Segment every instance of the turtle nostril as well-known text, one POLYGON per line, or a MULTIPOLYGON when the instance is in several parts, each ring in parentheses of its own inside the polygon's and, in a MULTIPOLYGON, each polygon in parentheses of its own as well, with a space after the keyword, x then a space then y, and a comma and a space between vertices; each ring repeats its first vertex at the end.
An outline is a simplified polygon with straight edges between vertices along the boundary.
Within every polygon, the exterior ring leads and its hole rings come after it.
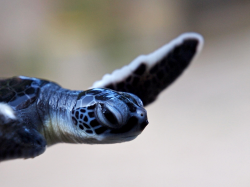
POLYGON ((143 116, 143 113, 141 113, 141 116, 143 116))
POLYGON ((141 129, 141 130, 145 130, 144 129, 148 124, 149 123, 147 119, 146 121, 145 121, 140 125, 141 129))

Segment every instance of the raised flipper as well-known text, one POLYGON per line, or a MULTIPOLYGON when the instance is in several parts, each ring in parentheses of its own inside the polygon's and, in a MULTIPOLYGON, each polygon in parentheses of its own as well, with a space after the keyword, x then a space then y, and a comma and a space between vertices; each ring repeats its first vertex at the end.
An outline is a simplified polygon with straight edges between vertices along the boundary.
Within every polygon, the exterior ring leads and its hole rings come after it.
POLYGON ((18 119, 11 107, 8 105, 0 102, 0 161, 18 158, 33 158, 41 154, 45 151, 46 147, 46 142, 42 135, 34 129, 29 128, 26 124, 18 120, 18 119))
POLYGON ((94 83, 92 87, 95 88, 109 88, 117 91, 128 92, 132 93, 138 96, 143 102, 144 106, 148 105, 155 100, 160 92, 162 91, 181 75, 184 70, 190 63, 195 56, 201 51, 203 44, 203 39, 201 35, 194 33, 187 33, 181 35, 167 44, 150 54, 146 55, 142 55, 138 57, 128 65, 120 69, 116 70, 110 74, 106 74, 101 80, 94 83))

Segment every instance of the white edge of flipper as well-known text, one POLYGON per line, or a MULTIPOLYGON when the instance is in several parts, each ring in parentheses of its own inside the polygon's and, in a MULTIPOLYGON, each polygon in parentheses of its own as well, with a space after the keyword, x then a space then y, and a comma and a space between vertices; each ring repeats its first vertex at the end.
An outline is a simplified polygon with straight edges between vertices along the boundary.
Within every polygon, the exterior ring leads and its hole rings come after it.
POLYGON ((102 79, 98 81, 95 82, 91 88, 100 88, 110 84, 114 82, 119 82, 123 80, 124 80, 124 78, 129 76, 132 72, 136 70, 137 68, 142 62, 147 64, 147 70, 157 63, 158 62, 163 58, 176 46, 182 43, 184 40, 193 38, 198 40, 199 42, 197 49, 197 51, 193 59, 191 60, 194 60, 198 55, 202 49, 204 44, 204 40, 202 36, 197 33, 191 32, 189 33, 185 33, 172 40, 172 41, 153 52, 147 55, 140 55, 129 64, 121 68, 114 71, 110 74, 108 74, 104 75, 102 79))

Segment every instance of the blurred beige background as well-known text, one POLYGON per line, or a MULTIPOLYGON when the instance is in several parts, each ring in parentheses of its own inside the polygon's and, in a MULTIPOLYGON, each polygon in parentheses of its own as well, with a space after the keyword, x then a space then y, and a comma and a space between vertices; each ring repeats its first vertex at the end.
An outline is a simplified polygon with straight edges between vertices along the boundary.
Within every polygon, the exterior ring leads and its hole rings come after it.
POLYGON ((132 1, 106 0, 102 1, 92 0, 51 1, 47 0, 22 0, 16 1, 0 0, 0 77, 7 77, 17 75, 32 76, 52 80, 57 82, 64 87, 72 89, 86 89, 96 80, 133 60, 137 55, 149 53, 166 43, 183 32, 192 31, 201 33, 205 39, 205 46, 202 53, 179 79, 159 97, 157 101, 147 108, 150 123, 141 135, 134 141, 127 143, 112 145, 72 145, 66 144, 56 145, 50 148, 42 155, 34 159, 8 161, 0 164, 0 187, 11 187, 18 186, 23 187, 88 186, 95 187, 104 186, 113 187, 141 186, 145 187, 162 186, 176 187, 181 186, 195 187, 222 186, 250 186, 250 49, 250 2, 246 0, 142 0, 132 1))

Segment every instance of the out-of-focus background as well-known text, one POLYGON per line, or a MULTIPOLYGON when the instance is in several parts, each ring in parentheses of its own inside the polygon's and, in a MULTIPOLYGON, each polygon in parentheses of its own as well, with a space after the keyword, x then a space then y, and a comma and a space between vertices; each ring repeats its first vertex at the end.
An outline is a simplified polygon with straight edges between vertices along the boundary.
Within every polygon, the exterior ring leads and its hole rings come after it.
POLYGON ((8 161, 0 164, 0 187, 20 186, 24 187, 85 186, 97 187, 102 186, 116 187, 139 186, 147 187, 158 186, 188 186, 192 187, 219 186, 250 186, 250 12, 250 2, 246 0, 143 0, 132 1, 106 0, 101 1, 93 0, 22 0, 16 1, 0 0, 0 77, 8 77, 16 75, 23 75, 47 79, 57 82, 62 86, 71 89, 86 89, 96 80, 100 79, 103 75, 127 64, 140 54, 148 54, 184 32, 193 31, 201 33, 205 39, 205 44, 203 52, 174 84, 161 94, 157 101, 147 108, 150 123, 141 135, 132 142, 113 145, 76 145, 62 144, 48 148, 44 154, 34 159, 8 161))

